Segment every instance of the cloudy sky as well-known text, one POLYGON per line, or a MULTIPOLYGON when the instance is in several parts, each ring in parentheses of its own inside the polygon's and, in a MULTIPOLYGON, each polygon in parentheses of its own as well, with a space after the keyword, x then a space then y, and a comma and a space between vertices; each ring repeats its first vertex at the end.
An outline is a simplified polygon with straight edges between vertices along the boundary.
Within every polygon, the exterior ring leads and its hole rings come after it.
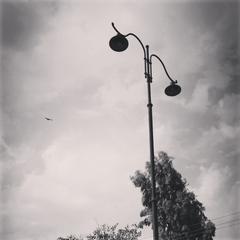
MULTIPOLYGON (((114 224, 118 222, 121 226, 138 222, 141 205, 141 195, 128 178, 137 170, 143 170, 149 155, 146 82, 144 74, 142 48, 134 38, 129 37, 129 49, 119 54, 109 48, 109 39, 115 34, 111 22, 124 34, 133 32, 146 44, 150 44, 150 52, 161 57, 173 79, 177 79, 182 88, 182 94, 172 99, 164 95, 164 89, 169 82, 159 62, 153 60, 153 78, 152 91, 154 123, 155 152, 163 150, 175 158, 174 167, 187 179, 189 186, 206 208, 206 214, 217 225, 216 240, 239 240, 239 194, 240 180, 239 175, 240 113, 239 62, 239 10, 238 1, 202 1, 120 0, 116 1, 84 0, 53 1, 27 0, 9 1, 1 0, 1 63, 1 149, 0 174, 1 188, 0 213, 1 237, 5 240, 50 240, 70 234, 89 234, 100 224, 114 224), (51 117, 54 121, 46 121, 43 117, 51 117)), ((144 232, 143 239, 151 238, 151 229, 144 232)))

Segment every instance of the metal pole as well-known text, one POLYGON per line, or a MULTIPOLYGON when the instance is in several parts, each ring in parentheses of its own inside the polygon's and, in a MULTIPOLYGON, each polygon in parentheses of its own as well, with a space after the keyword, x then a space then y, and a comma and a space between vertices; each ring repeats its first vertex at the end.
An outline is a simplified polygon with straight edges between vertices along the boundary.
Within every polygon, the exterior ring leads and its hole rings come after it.
POLYGON ((150 46, 146 45, 146 60, 145 58, 146 66, 146 73, 145 73, 147 80, 148 99, 148 103, 147 105, 148 109, 149 127, 149 133, 150 153, 151 172, 152 190, 152 200, 151 198, 152 206, 152 218, 153 234, 153 238, 154 240, 158 240, 159 239, 158 232, 158 223, 157 212, 156 191, 155 168, 154 155, 154 148, 153 127, 152 109, 151 92, 151 86, 152 78, 149 54, 149 47, 150 46))
POLYGON ((159 240, 158 229, 158 215, 157 211, 156 188, 155 171, 154 150, 153 126, 152 108, 151 93, 152 71, 152 65, 151 58, 156 57, 161 63, 164 69, 166 74, 171 81, 171 85, 166 88, 165 91, 166 95, 170 96, 174 96, 178 95, 181 91, 181 87, 177 85, 177 81, 172 79, 169 75, 163 62, 157 55, 153 54, 149 55, 149 46, 144 47, 142 41, 133 33, 129 33, 125 35, 121 34, 116 28, 112 22, 112 26, 117 33, 117 35, 112 38, 109 43, 110 47, 115 51, 120 52, 126 50, 128 46, 128 42, 126 37, 131 36, 135 37, 138 41, 143 49, 144 57, 144 73, 147 80, 148 101, 147 108, 148 106, 149 129, 150 156, 151 172, 151 181, 152 187, 151 198, 152 216, 153 240, 159 240))

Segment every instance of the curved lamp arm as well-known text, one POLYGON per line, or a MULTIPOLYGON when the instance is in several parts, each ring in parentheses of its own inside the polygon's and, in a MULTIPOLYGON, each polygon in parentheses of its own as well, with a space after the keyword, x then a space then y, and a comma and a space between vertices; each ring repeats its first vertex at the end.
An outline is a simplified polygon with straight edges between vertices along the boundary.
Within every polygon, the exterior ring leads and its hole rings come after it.
POLYGON ((112 23, 111 22, 112 26, 117 33, 121 35, 124 35, 120 33, 115 26, 113 22, 112 23))
POLYGON ((150 59, 150 64, 152 61, 151 62, 152 57, 156 57, 161 63, 164 69, 166 74, 172 83, 175 84, 177 83, 177 80, 173 80, 168 73, 166 68, 163 62, 157 55, 153 54, 151 54, 150 59))
POLYGON ((127 33, 129 34, 125 35, 125 37, 130 36, 134 36, 138 41, 142 47, 144 54, 144 59, 146 59, 146 51, 144 46, 142 42, 138 37, 136 37, 138 36, 133 33, 127 33))
POLYGON ((112 21, 112 26, 117 33, 124 36, 124 37, 133 36, 137 39, 141 46, 143 50, 144 54, 144 59, 146 59, 146 51, 144 46, 142 42, 139 38, 140 37, 136 36, 134 33, 129 33, 125 35, 119 32, 117 28, 115 26, 113 22, 112 21))

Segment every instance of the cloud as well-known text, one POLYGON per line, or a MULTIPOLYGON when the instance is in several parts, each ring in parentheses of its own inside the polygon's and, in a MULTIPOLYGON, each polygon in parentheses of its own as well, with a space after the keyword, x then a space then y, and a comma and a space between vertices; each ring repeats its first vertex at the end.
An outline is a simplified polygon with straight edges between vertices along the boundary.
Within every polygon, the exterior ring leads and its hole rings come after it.
POLYGON ((230 168, 226 166, 225 168, 219 169, 215 164, 211 164, 211 167, 205 168, 206 167, 201 167, 200 171, 200 175, 198 179, 200 184, 200 188, 196 189, 196 193, 198 196, 200 201, 204 203, 204 205, 208 208, 216 208, 216 205, 221 205, 219 201, 225 201, 225 199, 219 199, 215 197, 218 196, 222 194, 225 188, 225 184, 227 183, 227 179, 229 179, 230 178, 232 174, 230 168))
POLYGON ((217 108, 217 114, 221 122, 223 122, 231 126, 238 126, 240 121, 240 117, 238 109, 239 109, 240 94, 238 95, 233 94, 231 95, 226 95, 220 100, 218 105, 217 108))
MULTIPOLYGON (((134 188, 129 180, 129 172, 134 170, 129 169, 127 162, 133 159, 129 154, 130 149, 125 150, 126 154, 126 158, 122 160, 120 152, 124 151, 124 147, 118 147, 117 143, 115 147, 119 149, 118 154, 116 154, 116 150, 111 144, 111 149, 107 149, 106 138, 100 139, 91 142, 82 140, 76 133, 75 138, 65 137, 57 140, 41 153, 45 164, 45 171, 40 175, 30 171, 25 177, 25 181, 21 185, 16 188, 12 188, 11 198, 6 201, 3 205, 8 217, 8 222, 3 225, 5 232, 3 232, 6 237, 24 236, 30 239, 34 236, 40 239, 46 234, 46 239, 56 238, 67 233, 88 233, 96 227, 94 220, 95 217, 101 223, 106 223, 119 222, 125 225, 126 219, 122 212, 134 205, 140 205, 140 197, 138 202, 135 201, 136 192, 131 190, 134 188), (109 153, 102 158, 102 152, 107 152, 109 153), (6 234, 12 229, 12 233, 6 234), (24 228, 28 225, 28 229, 24 228)), ((134 208, 128 211, 128 220, 131 224, 138 215, 138 210, 134 208)), ((117 139, 109 137, 108 143, 117 141, 117 139)))
POLYGON ((9 191, 12 187, 14 188, 21 185, 24 180, 25 176, 30 173, 41 174, 44 169, 43 162, 39 153, 41 149, 35 149, 24 144, 22 144, 15 148, 8 145, 6 143, 2 138, 1 141, 1 152, 0 150, 1 158, 1 165, 2 169, 1 182, 1 189, 5 196, 7 200, 9 191))
POLYGON ((168 98, 161 93, 168 81, 158 62, 154 63, 154 80, 152 89, 154 117, 155 151, 164 150, 175 157, 174 165, 199 193, 203 202, 213 216, 219 216, 218 209, 229 210, 220 199, 225 194, 229 194, 232 207, 237 205, 234 199, 239 185, 238 163, 239 159, 238 140, 239 133, 238 108, 239 96, 236 47, 236 5, 201 3, 181 3, 176 1, 172 4, 153 1, 130 4, 122 2, 118 4, 108 2, 101 4, 96 2, 76 1, 64 2, 58 12, 54 12, 54 4, 47 5, 45 1, 5 4, 4 29, 5 35, 2 44, 4 48, 4 57, 2 62, 3 76, 3 121, 4 135, 1 166, 4 171, 2 183, 5 198, 3 203, 5 226, 5 239, 53 239, 66 233, 89 232, 96 227, 95 217, 99 223, 110 223, 135 221, 141 208, 140 198, 128 178, 137 169, 142 169, 149 156, 145 79, 143 73, 143 59, 138 45, 131 39, 128 50, 120 54, 110 51, 108 44, 109 38, 115 33, 110 24, 113 20, 122 32, 134 31, 144 42, 148 42, 156 55, 160 52, 170 74, 178 80, 183 89, 182 94, 175 98, 168 98), (45 115, 52 117, 54 121, 50 123, 44 120, 45 115), (15 14, 19 22, 11 18, 15 14), (212 183, 212 192, 209 188, 212 183))
POLYGON ((1 23, 1 42, 3 49, 22 51, 28 50, 35 46, 39 43, 39 38, 41 37, 42 31, 46 31, 49 27, 48 22, 49 17, 53 16, 58 6, 56 1, 51 1, 2 1, 1 4, 1 15, 2 19, 1 23))
MULTIPOLYGON (((236 215, 237 210, 239 209, 239 195, 240 191, 238 182, 234 176, 236 173, 233 168, 231 168, 228 166, 222 166, 220 167, 214 163, 210 167, 206 168, 205 167, 201 167, 199 179, 199 187, 192 190, 196 193, 198 200, 200 200, 206 208, 207 217, 212 220, 215 224, 217 228, 216 233, 216 237, 220 239, 238 239, 239 233, 237 226, 230 228, 228 226, 229 224, 222 225, 222 223, 227 222, 231 223, 234 219, 238 219, 238 215, 236 215), (226 213, 235 213, 235 214, 225 217, 226 213), (218 219, 221 216, 225 216, 224 218, 218 219), (222 231, 223 226, 225 231, 222 231)), ((239 169, 239 162, 234 166, 239 169)))
MULTIPOLYGON (((7 144, 13 145, 22 141, 22 129, 30 126, 25 124, 28 118, 34 115, 32 109, 29 109, 29 105, 36 103, 37 98, 38 96, 35 91, 35 87, 38 88, 40 84, 36 84, 37 82, 42 76, 39 62, 33 61, 34 57, 34 52, 36 48, 42 41, 51 28, 50 26, 53 18, 56 14, 59 7, 59 3, 52 1, 1 1, 1 47, 2 51, 1 72, 1 76, 2 116, 2 120, 1 118, 4 138, 7 144), (32 86, 31 90, 27 87, 31 85, 32 86), (33 73, 29 75, 29 70, 33 73), (38 70, 37 76, 35 75, 38 70), (30 100, 28 97, 31 95, 30 100), (19 142, 19 136, 21 139, 19 142)), ((55 94, 52 93, 50 97, 51 97, 55 94)))

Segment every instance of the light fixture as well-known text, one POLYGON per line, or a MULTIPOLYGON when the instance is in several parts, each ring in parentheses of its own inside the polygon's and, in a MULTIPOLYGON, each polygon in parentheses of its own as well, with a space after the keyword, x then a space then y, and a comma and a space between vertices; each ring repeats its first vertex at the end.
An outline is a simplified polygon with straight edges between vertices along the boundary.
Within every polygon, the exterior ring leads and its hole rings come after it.
POLYGON ((111 49, 117 52, 121 52, 127 49, 129 44, 128 45, 128 41, 127 39, 124 35, 120 34, 117 34, 117 35, 111 38, 109 42, 109 45, 111 49))
POLYGON ((178 95, 181 91, 181 87, 175 83, 172 82, 167 88, 166 86, 165 93, 167 96, 174 96, 178 95))

